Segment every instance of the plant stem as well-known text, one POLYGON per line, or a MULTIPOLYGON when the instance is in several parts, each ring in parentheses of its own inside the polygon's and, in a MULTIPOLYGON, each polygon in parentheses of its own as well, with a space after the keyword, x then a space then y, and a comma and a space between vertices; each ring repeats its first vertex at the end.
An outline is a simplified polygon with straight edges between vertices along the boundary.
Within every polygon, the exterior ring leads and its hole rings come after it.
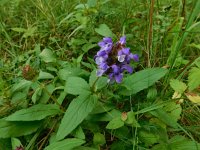
POLYGON ((149 14, 149 30, 148 34, 147 47, 147 58, 148 58, 147 62, 148 60, 147 64, 148 62, 148 67, 151 67, 151 61, 150 63, 151 55, 152 47, 153 33, 153 18, 154 4, 154 0, 151 0, 149 14))
POLYGON ((97 77, 92 86, 92 91, 95 91, 95 85, 99 79, 99 77, 97 77))

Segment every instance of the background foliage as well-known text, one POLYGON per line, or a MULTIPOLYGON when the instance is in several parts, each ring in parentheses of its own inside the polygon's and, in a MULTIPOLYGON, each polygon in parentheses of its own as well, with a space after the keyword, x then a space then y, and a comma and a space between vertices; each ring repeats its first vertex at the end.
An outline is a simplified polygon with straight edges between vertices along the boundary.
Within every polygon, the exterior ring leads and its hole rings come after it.
POLYGON ((128 150, 132 149, 173 150, 200 150, 200 111, 199 107, 200 99, 200 0, 153 0, 149 1, 145 0, 62 0, 58 1, 52 0, 0 0, 0 7, 0 110, 0 150, 20 149, 33 150, 108 150, 128 150), (107 77, 96 78, 96 67, 93 57, 99 49, 97 43, 105 36, 112 37, 115 42, 125 33, 127 40, 127 45, 133 53, 139 54, 140 62, 133 65, 135 72, 131 75, 126 74, 121 84, 107 84, 107 77))

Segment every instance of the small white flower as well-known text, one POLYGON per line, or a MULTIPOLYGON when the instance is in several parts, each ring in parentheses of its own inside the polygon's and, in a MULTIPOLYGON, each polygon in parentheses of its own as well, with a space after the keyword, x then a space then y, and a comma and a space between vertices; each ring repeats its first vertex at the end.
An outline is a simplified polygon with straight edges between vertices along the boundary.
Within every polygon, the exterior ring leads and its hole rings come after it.
POLYGON ((120 62, 124 62, 126 55, 122 55, 118 56, 118 61, 120 62))

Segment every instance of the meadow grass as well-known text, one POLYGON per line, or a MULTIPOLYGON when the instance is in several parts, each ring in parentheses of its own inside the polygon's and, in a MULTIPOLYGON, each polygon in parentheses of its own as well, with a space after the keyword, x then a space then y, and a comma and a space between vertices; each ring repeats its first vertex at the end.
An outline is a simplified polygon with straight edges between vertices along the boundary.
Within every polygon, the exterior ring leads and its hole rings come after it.
MULTIPOLYGON (((200 72, 199 74, 200 63, 199 59, 200 55, 200 0, 153 0, 149 1, 145 0, 71 0, 62 0, 58 1, 52 0, 0 0, 0 7, 0 115, 2 119, 17 111, 41 103, 55 103, 64 112, 76 96, 73 92, 67 94, 62 81, 65 81, 65 71, 61 70, 68 67, 81 69, 71 73, 82 78, 90 83, 91 78, 90 74, 96 67, 95 63, 93 59, 99 48, 96 44, 102 39, 103 31, 99 34, 98 30, 102 24, 105 24, 113 34, 113 38, 116 42, 122 35, 126 35, 127 39, 127 45, 133 53, 139 54, 140 60, 138 64, 134 66, 136 72, 144 69, 157 67, 162 68, 167 68, 168 72, 161 80, 157 81, 145 90, 128 96, 119 94, 125 87, 119 87, 118 85, 108 86, 100 91, 97 95, 102 98, 98 101, 107 104, 101 108, 111 116, 117 115, 117 110, 123 112, 127 112, 131 111, 135 112, 135 124, 122 129, 119 132, 114 130, 106 131, 105 121, 98 124, 90 120, 95 120, 96 114, 92 114, 75 132, 71 132, 70 137, 85 137, 86 144, 84 146, 90 149, 110 149, 115 150, 120 144, 125 149, 164 149, 162 142, 164 141, 176 145, 181 150, 188 148, 194 149, 198 149, 200 141, 200 113, 199 106, 200 100, 199 96, 200 72), (24 79, 29 79, 28 75, 23 70, 26 65, 33 67, 33 76, 42 71, 40 79, 31 86, 32 90, 26 89, 29 82, 25 82, 19 91, 15 85, 24 79), (175 115, 177 120, 171 123, 171 119, 166 113, 175 115), (159 130, 154 129, 153 123, 159 126, 159 130), (177 91, 182 96, 176 96, 172 98, 177 91), (176 80, 177 86, 174 86, 172 78, 176 80), (181 146, 180 142, 185 141, 186 145, 181 146), (169 110, 170 106, 179 111, 169 110), (46 95, 42 97, 43 91, 46 91, 46 95), (129 128, 130 134, 126 133, 129 128), (87 126, 94 129, 89 130, 87 126), (181 107, 175 107, 176 104, 181 107), (185 99, 183 103, 181 99, 185 99), (186 136, 188 140, 184 139, 186 136)), ((49 118, 53 123, 48 125, 48 120, 43 120, 46 124, 39 128, 29 135, 28 132, 11 138, 18 137, 22 144, 27 150, 36 149, 43 149, 55 140, 55 135, 63 115, 58 115, 57 118, 49 118)), ((14 143, 16 148, 17 142, 9 142, 9 135, 4 137, 0 135, 0 150, 7 150, 14 143)), ((93 85, 92 87, 93 93, 98 93, 93 85)), ((107 118, 102 118, 102 120, 111 121, 107 118)), ((83 141, 75 141, 80 144, 83 141)), ((79 149, 84 149, 84 147, 79 147, 79 149)), ((2 133, 0 124, 0 133, 2 133)))

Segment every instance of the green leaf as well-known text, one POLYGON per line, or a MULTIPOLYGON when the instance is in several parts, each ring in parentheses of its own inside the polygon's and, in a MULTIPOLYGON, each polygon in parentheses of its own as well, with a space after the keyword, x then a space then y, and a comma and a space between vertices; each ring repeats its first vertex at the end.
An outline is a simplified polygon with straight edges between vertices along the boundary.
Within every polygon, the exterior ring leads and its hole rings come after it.
POLYGON ((104 113, 109 111, 115 108, 115 106, 114 105, 110 105, 106 103, 98 102, 96 106, 91 113, 91 114, 95 114, 104 113))
POLYGON ((198 87, 200 84, 200 68, 194 67, 189 71, 188 81, 189 91, 191 91, 198 87))
POLYGON ((70 94, 77 95, 88 93, 90 93, 90 88, 88 84, 84 79, 77 77, 69 77, 66 83, 65 87, 65 91, 70 94))
POLYGON ((94 91, 95 91, 99 90, 103 88, 107 85, 107 80, 109 80, 105 77, 97 77, 96 72, 96 70, 92 71, 92 72, 90 76, 89 83, 90 87, 92 87, 94 83, 94 91))
POLYGON ((170 81, 170 85, 173 89, 175 91, 181 94, 187 89, 187 85, 181 81, 177 80, 178 79, 173 79, 171 80, 170 81))
POLYGON ((73 150, 99 150, 96 148, 89 147, 81 146, 79 147, 75 147, 77 148, 73 150))
POLYGON ((12 148, 13 149, 15 150, 16 148, 22 146, 21 141, 19 139, 15 138, 11 138, 12 148))
POLYGON ((139 131, 139 138, 143 143, 144 141, 145 145, 149 146, 150 145, 157 143, 159 139, 159 135, 157 135, 153 133, 143 130, 139 131))
POLYGON ((11 30, 18 32, 26 32, 27 30, 28 29, 20 28, 11 28, 11 30))
POLYGON ((96 145, 104 145, 106 143, 105 136, 102 134, 98 132, 99 133, 95 133, 93 139, 93 143, 96 145))
POLYGON ((42 91, 41 98, 40 96, 39 102, 42 103, 46 104, 51 96, 55 89, 55 88, 54 84, 51 83, 47 85, 43 85, 45 86, 41 88, 43 88, 42 91))
POLYGON ((169 140, 169 145, 168 145, 171 149, 172 150, 188 150, 186 149, 192 150, 196 150, 200 149, 200 144, 194 141, 192 141, 183 136, 177 135, 173 137, 169 140))
POLYGON ((85 135, 81 127, 82 126, 78 126, 72 133, 75 138, 83 139, 84 140, 85 139, 85 135))
POLYGON ((108 129, 116 129, 121 127, 124 126, 124 122, 120 119, 122 118, 115 118, 109 122, 106 127, 108 129))
POLYGON ((30 37, 28 36, 32 37, 37 29, 37 27, 32 27, 28 28, 25 32, 22 37, 25 38, 30 37))
POLYGON ((69 77, 80 76, 86 74, 86 71, 83 70, 79 68, 75 68, 67 67, 63 69, 60 69, 58 72, 58 77, 62 80, 63 80, 67 81, 69 77))
POLYGON ((97 44, 94 44, 89 43, 85 44, 82 48, 82 50, 86 53, 91 49, 97 46, 97 44))
POLYGON ((169 150, 167 149, 174 150, 199 150, 200 148, 200 144, 194 141, 192 141, 183 136, 179 135, 177 135, 173 137, 167 142, 169 143, 161 143, 156 145, 151 149, 154 150, 169 150))
POLYGON ((61 112, 58 106, 54 104, 39 104, 35 105, 29 108, 18 110, 20 111, 17 111, 6 118, 7 121, 28 121, 41 120, 48 116, 50 116, 58 114, 61 112))
POLYGON ((87 3, 88 6, 91 7, 95 7, 97 3, 97 0, 88 0, 87 3))
POLYGON ((125 123, 134 127, 140 127, 140 125, 135 118, 135 113, 131 111, 127 113, 127 120, 125 120, 125 123))
POLYGON ((137 72, 130 76, 124 79, 122 86, 126 87, 126 89, 123 89, 120 91, 119 92, 124 95, 128 95, 135 94, 151 86, 157 81, 161 78, 167 73, 167 69, 161 68, 150 68, 137 72))
POLYGON ((97 96, 93 95, 83 94, 85 95, 81 95, 72 101, 69 106, 62 120, 56 136, 57 140, 61 140, 62 139, 74 130, 88 115, 93 109, 96 105, 97 101, 97 96))
POLYGON ((39 57, 40 57, 42 61, 47 62, 45 63, 54 62, 55 63, 56 62, 56 58, 52 51, 49 49, 45 48, 39 55, 39 57))
POLYGON ((84 142, 85 144, 85 141, 81 139, 72 138, 70 139, 71 138, 67 139, 57 142, 55 142, 46 147, 44 150, 71 150, 83 144, 84 142))
POLYGON ((38 87, 35 91, 33 95, 32 96, 32 101, 35 105, 36 102, 40 97, 42 93, 42 91, 41 87, 38 87))
POLYGON ((19 83, 14 84, 14 85, 11 90, 12 93, 23 90, 23 89, 28 88, 29 88, 32 83, 31 81, 24 80, 20 80, 19 83))
POLYGON ((23 122, 10 122, 3 119, 1 119, 0 122, 0 138, 4 138, 17 137, 30 134, 36 131, 40 126, 42 122, 40 121, 23 122))
POLYGON ((163 111, 164 109, 172 119, 177 122, 181 117, 182 109, 181 105, 174 102, 169 102, 163 107, 163 111))
POLYGON ((100 24, 98 28, 95 28, 95 31, 99 34, 105 37, 109 37, 113 38, 114 36, 113 32, 111 31, 109 27, 105 24, 100 24))
POLYGON ((165 124, 174 128, 178 128, 178 125, 175 119, 170 116, 166 111, 160 108, 160 109, 155 110, 150 112, 151 114, 159 119, 165 123, 165 124))
POLYGON ((55 77, 53 75, 47 72, 44 72, 40 70, 39 75, 37 79, 39 80, 44 79, 53 79, 55 77))

